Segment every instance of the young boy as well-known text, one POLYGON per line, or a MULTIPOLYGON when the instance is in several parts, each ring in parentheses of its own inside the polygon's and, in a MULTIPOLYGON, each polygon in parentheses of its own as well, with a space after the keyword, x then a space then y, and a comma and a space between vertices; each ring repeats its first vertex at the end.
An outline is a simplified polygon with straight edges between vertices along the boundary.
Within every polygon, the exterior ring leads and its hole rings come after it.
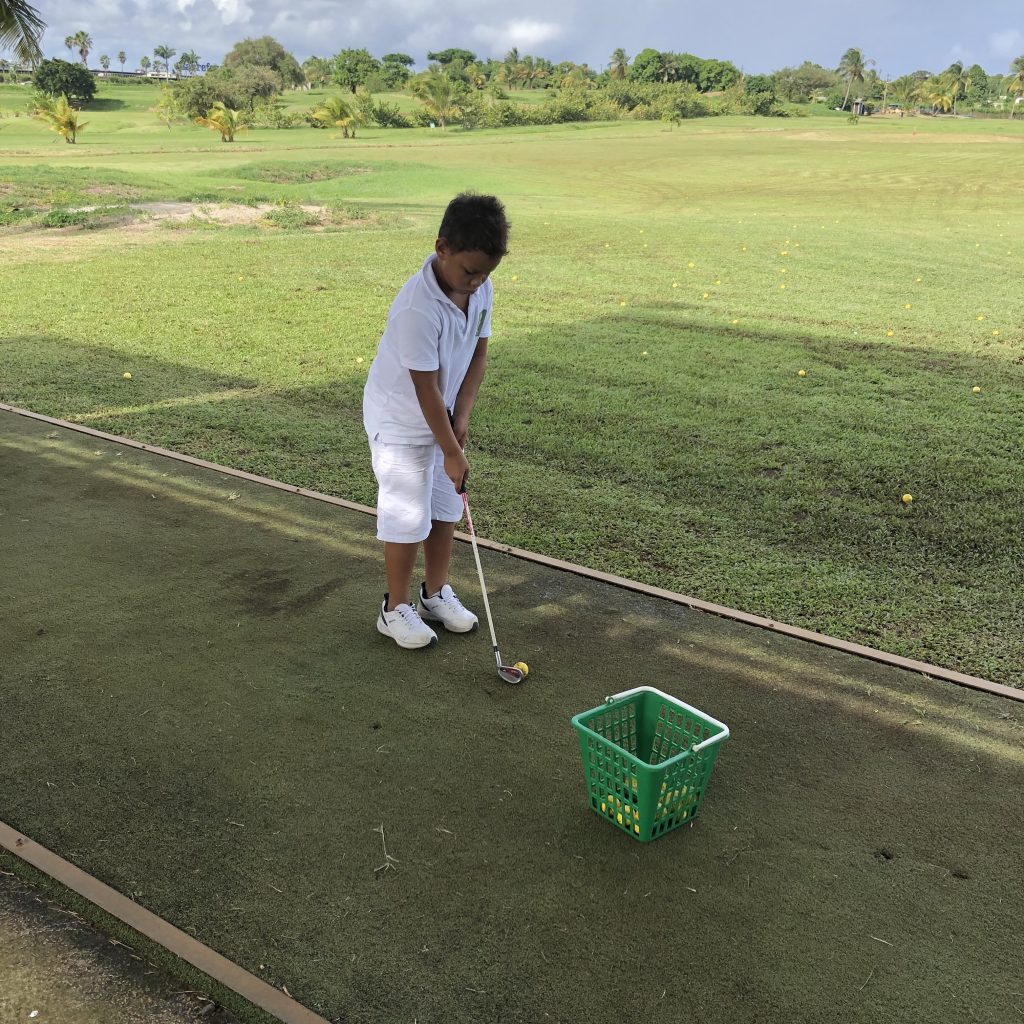
POLYGON ((470 472, 465 452, 470 416, 484 375, 493 293, 489 277, 506 253, 509 228, 502 203, 494 197, 463 192, 446 207, 433 252, 395 298, 364 391, 364 420, 378 486, 377 537, 383 542, 387 589, 377 617, 377 630, 408 650, 435 644, 438 636, 426 622, 439 623, 452 632, 469 632, 478 626, 478 618, 461 604, 447 580, 455 527, 464 513, 461 496, 470 472), (419 610, 410 596, 411 577, 421 543, 424 551, 424 580, 419 589, 419 610))

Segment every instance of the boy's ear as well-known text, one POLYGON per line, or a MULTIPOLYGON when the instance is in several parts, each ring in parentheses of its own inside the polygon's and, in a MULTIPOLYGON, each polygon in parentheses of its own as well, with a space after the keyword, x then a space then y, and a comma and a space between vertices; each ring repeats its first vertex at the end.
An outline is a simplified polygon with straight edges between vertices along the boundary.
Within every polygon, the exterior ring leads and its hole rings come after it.
POLYGON ((435 242, 435 251, 437 255, 442 256, 450 255, 450 248, 447 239, 442 237, 438 237, 435 242))

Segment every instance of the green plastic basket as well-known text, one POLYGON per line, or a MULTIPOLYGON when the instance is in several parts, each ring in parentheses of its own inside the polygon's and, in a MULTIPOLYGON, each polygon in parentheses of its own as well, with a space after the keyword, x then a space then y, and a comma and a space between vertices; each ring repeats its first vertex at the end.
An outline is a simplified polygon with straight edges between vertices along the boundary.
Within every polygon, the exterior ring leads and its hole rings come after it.
POLYGON ((727 726, 687 704, 652 687, 641 686, 607 698, 604 705, 574 716, 571 722, 577 731, 590 804, 595 812, 641 842, 647 842, 695 819, 721 744, 730 734, 727 726))

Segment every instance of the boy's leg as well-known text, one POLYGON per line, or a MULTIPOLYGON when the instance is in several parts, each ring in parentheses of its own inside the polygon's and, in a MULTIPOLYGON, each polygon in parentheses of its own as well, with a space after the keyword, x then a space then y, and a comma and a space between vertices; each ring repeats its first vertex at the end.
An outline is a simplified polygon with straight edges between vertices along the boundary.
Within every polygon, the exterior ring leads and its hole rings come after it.
MULTIPOLYGON (((387 611, 394 611, 399 604, 410 604, 411 579, 420 543, 406 543, 384 542, 384 556, 389 598, 387 611)), ((425 549, 427 541, 423 541, 425 549)))
POLYGON ((433 445, 416 446, 388 444, 374 437, 370 442, 374 472, 379 484, 377 511, 377 538, 384 542, 385 571, 388 583, 387 605, 379 606, 376 627, 379 632, 390 637, 402 648, 420 648, 437 642, 436 634, 420 619, 410 598, 411 577, 420 544, 430 531, 430 491, 432 484, 433 445))
POLYGON ((430 533, 424 542, 424 585, 420 595, 419 610, 424 621, 442 623, 450 632, 465 633, 478 627, 478 617, 463 606, 449 584, 449 571, 455 528, 462 515, 463 501, 443 471, 443 461, 439 455, 434 471, 434 483, 431 502, 432 513, 430 533))
MULTIPOLYGON (((430 533, 423 543, 424 555, 424 579, 427 595, 436 595, 449 579, 449 569, 456 523, 432 520, 430 533)), ((410 574, 415 563, 411 563, 409 567, 410 574)))

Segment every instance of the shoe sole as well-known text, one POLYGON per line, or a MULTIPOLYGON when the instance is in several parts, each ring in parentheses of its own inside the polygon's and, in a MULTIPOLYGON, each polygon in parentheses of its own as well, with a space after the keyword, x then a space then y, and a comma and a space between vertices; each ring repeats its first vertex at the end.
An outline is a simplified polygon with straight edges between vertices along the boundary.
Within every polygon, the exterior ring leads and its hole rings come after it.
POLYGON ((423 614, 423 610, 421 608, 420 615, 421 620, 425 622, 436 623, 442 625, 447 631, 459 634, 469 633, 477 630, 479 625, 478 620, 465 629, 457 629, 450 626, 446 623, 441 618, 423 614))
POLYGON ((391 633, 378 617, 377 623, 377 629, 379 633, 393 640, 401 648, 410 650, 415 649, 420 649, 424 647, 433 646, 437 644, 437 639, 436 635, 423 643, 405 643, 391 633))

